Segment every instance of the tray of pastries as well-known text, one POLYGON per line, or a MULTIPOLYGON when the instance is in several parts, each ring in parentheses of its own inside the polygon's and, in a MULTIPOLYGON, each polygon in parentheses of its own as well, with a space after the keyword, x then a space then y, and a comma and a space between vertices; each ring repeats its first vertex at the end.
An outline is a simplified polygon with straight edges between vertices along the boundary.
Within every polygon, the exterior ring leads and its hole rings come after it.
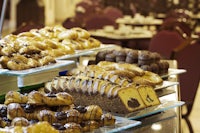
MULTIPOLYGON (((85 105, 92 104, 94 103, 102 107, 105 111, 121 115, 122 113, 124 117, 128 114, 139 111, 146 110, 152 110, 143 116, 152 114, 162 110, 164 108, 165 110, 174 107, 174 104, 171 105, 161 102, 155 91, 156 86, 161 85, 163 82, 162 78, 158 75, 154 73, 145 71, 133 64, 129 64, 123 63, 124 64, 110 62, 106 61, 102 61, 96 65, 80 66, 68 72, 66 76, 55 77, 53 80, 45 83, 44 88, 42 88, 45 93, 69 92, 72 96, 76 97, 75 103, 85 105), (153 110, 152 108, 157 108, 153 110), (167 105, 169 106, 162 106, 167 105)), ((178 104, 179 107, 182 104, 178 104)))
POLYGON ((82 50, 82 54, 91 54, 86 51, 96 48, 101 46, 101 42, 90 36, 89 32, 83 29, 76 27, 77 28, 65 29, 64 27, 57 25, 58 26, 51 27, 47 26, 43 28, 39 29, 33 29, 29 31, 20 33, 16 35, 11 34, 7 35, 0 40, 0 69, 17 70, 23 70, 43 66, 53 63, 55 63, 55 59, 62 56, 69 55, 79 54, 82 50))
POLYGON ((111 50, 99 51, 96 55, 96 59, 92 62, 96 64, 101 61, 108 61, 120 63, 124 63, 135 64, 141 68, 141 69, 153 72, 160 75, 163 78, 165 78, 171 75, 175 75, 184 73, 187 71, 184 69, 180 69, 170 68, 169 63, 168 64, 167 60, 163 60, 163 59, 159 53, 145 50, 139 50, 124 48, 120 48, 122 49, 115 50, 111 50))
POLYGON ((85 132, 91 132, 95 131, 102 132, 109 132, 107 133, 118 132, 138 125, 142 122, 131 120, 129 120, 126 118, 115 116, 110 113, 104 113, 101 107, 97 105, 93 105, 83 106, 74 104, 75 97, 72 97, 69 93, 65 92, 60 92, 56 94, 51 94, 53 93, 46 94, 39 90, 34 90, 30 92, 23 94, 19 92, 15 91, 10 91, 6 94, 4 104, 0 104, 0 121, 1 119, 0 128, 0 132, 4 133, 19 132, 28 132, 26 133, 38 132, 49 133, 47 132, 56 133, 61 133, 74 132, 78 133, 85 132))

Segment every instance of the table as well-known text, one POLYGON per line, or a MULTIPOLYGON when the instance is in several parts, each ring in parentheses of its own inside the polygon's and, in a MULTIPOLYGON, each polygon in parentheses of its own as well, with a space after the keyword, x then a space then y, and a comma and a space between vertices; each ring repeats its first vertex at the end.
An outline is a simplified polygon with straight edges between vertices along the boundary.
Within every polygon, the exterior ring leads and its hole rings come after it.
POLYGON ((121 24, 128 25, 132 25, 130 26, 136 27, 141 26, 139 27, 143 26, 147 26, 149 30, 151 26, 153 26, 157 28, 155 29, 159 29, 160 25, 162 25, 163 21, 163 19, 158 19, 151 17, 135 17, 137 18, 133 17, 135 18, 131 17, 127 17, 129 18, 123 17, 125 18, 118 18, 116 21, 116 23, 121 24))
POLYGON ((108 32, 103 29, 99 29, 97 30, 89 31, 91 35, 97 39, 101 40, 102 39, 106 39, 110 40, 117 41, 121 42, 121 46, 124 47, 128 47, 128 43, 131 41, 135 41, 137 44, 137 41, 144 40, 149 40, 153 37, 154 33, 148 30, 135 30, 129 29, 131 30, 124 30, 127 32, 119 32, 119 30, 115 30, 111 32, 108 32))

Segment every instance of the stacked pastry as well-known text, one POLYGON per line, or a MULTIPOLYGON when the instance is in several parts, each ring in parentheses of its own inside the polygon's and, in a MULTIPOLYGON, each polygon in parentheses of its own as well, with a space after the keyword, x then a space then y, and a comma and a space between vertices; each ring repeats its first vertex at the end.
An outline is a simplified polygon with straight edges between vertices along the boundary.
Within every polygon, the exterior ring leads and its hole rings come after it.
POLYGON ((156 52, 152 52, 144 50, 137 50, 129 49, 125 48, 127 49, 113 50, 101 51, 97 53, 96 58, 96 63, 100 62, 101 61, 109 61, 113 62, 122 63, 136 64, 141 68, 144 70, 149 71, 156 73, 160 75, 168 73, 169 63, 165 61, 161 61, 161 55, 156 52))
POLYGON ((63 133, 68 132, 72 133, 76 132, 77 133, 82 132, 91 131, 98 128, 102 126, 110 126, 115 124, 115 118, 110 114, 103 114, 102 109, 98 105, 78 106, 74 106, 74 98, 66 92, 60 92, 56 94, 45 94, 41 92, 37 91, 33 91, 28 94, 20 94, 19 92, 11 91, 6 94, 6 95, 4 104, 0 106, 0 126, 3 128, 0 128, 0 132, 4 132, 8 133, 13 130, 15 131, 20 130, 23 132, 33 132, 45 130, 44 127, 48 127, 53 132, 61 132, 63 133))
POLYGON ((36 67, 46 65, 50 63, 54 63, 55 61, 54 57, 64 56, 62 55, 70 54, 74 53, 76 49, 77 50, 89 49, 100 46, 100 42, 94 38, 90 37, 90 35, 86 30, 79 28, 65 29, 64 27, 60 26, 57 26, 53 27, 45 27, 41 29, 33 29, 27 32, 23 32, 17 35, 13 35, 11 34, 6 36, 2 39, 0 41, 0 68, 4 68, 14 70, 22 70, 36 67))
POLYGON ((98 65, 92 65, 85 67, 80 67, 69 72, 70 76, 55 77, 52 81, 46 83, 44 88, 44 92, 49 93, 68 92, 74 97, 76 97, 75 104, 80 104, 86 106, 90 104, 95 104, 100 106, 103 110, 108 111, 114 113, 119 113, 123 114, 142 109, 151 106, 161 104, 153 88, 157 84, 162 83, 162 79, 156 74, 142 70, 142 69, 134 65, 128 64, 122 64, 104 61, 99 63, 98 65))

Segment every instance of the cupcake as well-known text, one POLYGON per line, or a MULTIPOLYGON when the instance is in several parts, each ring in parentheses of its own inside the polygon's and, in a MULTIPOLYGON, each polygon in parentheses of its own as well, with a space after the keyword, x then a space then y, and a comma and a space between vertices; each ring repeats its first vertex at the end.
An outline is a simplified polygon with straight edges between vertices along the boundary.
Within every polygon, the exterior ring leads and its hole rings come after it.
POLYGON ((151 67, 148 65, 143 65, 139 67, 145 71, 152 71, 151 67))
POLYGON ((105 61, 115 62, 116 60, 116 55, 112 53, 108 54, 105 56, 105 61))
POLYGON ((154 63, 156 63, 160 61, 161 57, 161 55, 160 54, 156 52, 152 52, 151 55, 153 62, 154 63))
POLYGON ((139 51, 138 60, 138 64, 139 66, 146 65, 150 65, 152 61, 151 53, 148 51, 141 51, 140 53, 139 51))
POLYGON ((114 51, 113 54, 115 54, 116 58, 116 62, 125 62, 126 58, 126 52, 122 50, 118 51, 114 51))
POLYGON ((97 53, 96 58, 96 63, 100 62, 101 61, 105 61, 105 56, 113 51, 109 51, 105 50, 107 51, 101 51, 97 53))
POLYGON ((132 51, 128 51, 127 54, 125 62, 128 63, 132 64, 133 63, 137 63, 138 61, 138 51, 134 50, 130 50, 132 51))
POLYGON ((157 74, 159 74, 159 68, 158 64, 154 63, 152 63, 150 64, 151 70, 151 71, 157 74))

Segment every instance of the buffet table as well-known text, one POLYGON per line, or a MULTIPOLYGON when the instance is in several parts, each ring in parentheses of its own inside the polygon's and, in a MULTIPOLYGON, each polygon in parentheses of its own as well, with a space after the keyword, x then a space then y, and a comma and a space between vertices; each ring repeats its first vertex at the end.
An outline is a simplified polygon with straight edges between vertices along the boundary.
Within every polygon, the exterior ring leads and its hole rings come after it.
MULTIPOLYGON (((177 75, 186 72, 177 68, 177 62, 173 60, 168 61, 169 65, 166 61, 160 61, 161 57, 155 53, 147 53, 147 51, 135 51, 130 49, 119 57, 128 57, 136 52, 138 64, 134 62, 131 63, 124 59, 118 58, 121 49, 113 45, 105 45, 91 37, 86 31, 79 29, 74 29, 70 31, 66 30, 61 27, 54 27, 55 32, 61 28, 61 30, 57 37, 61 39, 63 43, 58 42, 54 43, 43 43, 49 45, 45 47, 47 53, 55 56, 53 57, 48 55, 44 56, 36 56, 35 60, 40 61, 40 64, 34 67, 28 66, 28 61, 34 57, 23 53, 31 53, 27 46, 32 46, 33 44, 21 46, 18 54, 8 59, 6 65, 0 69, 1 79, 0 86, 4 85, 1 90, 1 103, 3 103, 1 110, 5 111, 4 106, 9 111, 20 112, 17 110, 22 110, 23 117, 28 117, 31 113, 34 117, 29 120, 38 120, 43 122, 40 115, 35 116, 34 108, 41 107, 36 105, 44 105, 49 107, 48 121, 49 127, 53 127, 54 122, 60 123, 61 125, 55 128, 59 130, 64 127, 60 122, 67 123, 70 117, 68 119, 68 113, 64 113, 64 117, 59 117, 63 115, 60 110, 51 107, 70 107, 75 106, 65 111, 73 109, 78 113, 77 118, 81 118, 81 122, 85 122, 89 120, 95 120, 97 127, 93 128, 98 132, 106 132, 110 133, 117 132, 154 132, 158 131, 165 132, 181 132, 181 111, 180 107, 185 103, 180 100, 180 94, 178 79, 177 75), (157 68, 159 68, 158 75, 148 70, 140 69, 139 63, 144 55, 151 56, 152 63, 158 63, 157 68), (87 66, 87 68, 76 66, 86 62, 82 60, 82 56, 89 57, 86 61, 95 58, 96 67, 92 66, 87 66), (72 41, 75 37, 78 42, 70 43, 71 45, 63 44, 69 32, 73 32, 77 33, 77 36, 70 36, 72 41), (103 68, 110 63, 117 70, 112 72, 118 72, 119 68, 123 68, 119 75, 108 72, 103 68), (96 60, 101 57, 99 52, 107 52, 110 50, 111 53, 105 53, 104 60, 96 60), (77 38, 87 40, 87 44, 79 42, 77 38), (11 65, 15 59, 21 65, 11 65), (76 68, 80 73, 80 75, 70 70, 76 68), (80 30, 85 33, 86 37, 78 34, 80 30), (97 61, 102 62, 101 66, 97 66, 97 61), (12 88, 12 92, 7 92, 8 88, 12 88), (66 71, 70 71, 68 76, 66 76, 66 71), (104 118, 103 113, 109 113, 104 118), (14 84, 10 87, 11 79, 14 84), (126 63, 118 63, 123 60, 126 63), (82 92, 90 95, 82 95, 82 92), (19 59, 24 59, 21 63, 19 59), (64 75, 59 73, 64 71, 64 75), (81 108, 75 105, 81 105, 81 108), (65 93, 69 91, 71 94, 65 93), (15 98, 19 100, 15 102, 15 98), (64 52, 61 55, 60 51, 64 52), (39 96, 39 103, 37 100, 39 96), (72 45, 74 49, 71 49, 72 45), (107 63, 102 61, 108 61, 107 63), (97 72, 95 75, 93 72, 97 72), (28 104, 34 105, 29 106, 28 104), (61 56, 56 56, 58 54, 61 56)), ((113 39, 132 39, 136 36, 127 34, 127 38, 122 35, 116 35, 113 39)), ((13 120, 22 115, 18 113, 7 112, 7 114, 3 114, 6 118, 13 113, 15 115, 9 120, 13 120)), ((45 29, 45 35, 49 33, 45 40, 48 41, 52 31, 47 28, 39 30, 42 34, 45 29)), ((92 131, 89 123, 89 129, 85 130, 79 123, 76 124, 80 126, 80 131, 92 131)), ((34 43, 36 48, 43 46, 41 42, 39 43, 34 43)), ((30 126, 26 126, 24 130, 36 126, 31 124, 30 126)), ((41 108, 38 112, 46 112, 46 109, 41 108)), ((20 36, 28 33, 23 33, 16 37, 19 41, 20 36)), ((133 55, 128 61, 134 61, 133 55)), ((6 122, 2 127, 11 124, 6 122)), ((10 130, 5 127, 0 130, 10 130)), ((27 122, 29 124, 28 118, 24 118, 27 122)), ((8 49, 10 45, 3 47, 8 49)), ((76 120, 72 114, 73 119, 72 122, 76 120)), ((46 113, 40 113, 45 116, 46 113)), ((139 32, 142 34, 147 32, 139 32)), ((12 36, 7 37, 12 39, 12 36)), ((40 53, 44 52, 42 49, 40 53)), ((28 34, 34 34, 30 32, 28 34)), ((142 63, 148 63, 146 61, 142 63)), ((26 41, 30 43, 31 41, 26 41)))

